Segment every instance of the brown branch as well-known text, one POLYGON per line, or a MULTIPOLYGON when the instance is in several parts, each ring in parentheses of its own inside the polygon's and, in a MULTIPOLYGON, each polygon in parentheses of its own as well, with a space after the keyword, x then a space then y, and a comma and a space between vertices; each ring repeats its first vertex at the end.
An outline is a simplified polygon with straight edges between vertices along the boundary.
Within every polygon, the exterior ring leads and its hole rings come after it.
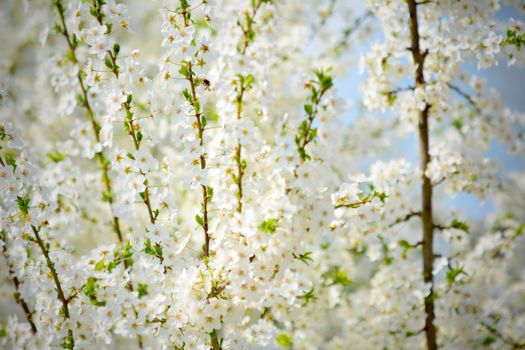
MULTIPOLYGON (((37 333, 37 329, 35 324, 33 320, 33 315, 24 299, 20 293, 20 282, 15 274, 14 269, 8 258, 6 237, 0 237, 4 241, 3 248, 3 254, 5 259, 7 263, 8 270, 15 289, 15 299, 17 303, 21 306, 24 312, 26 318, 30 326, 32 333, 35 334, 37 333)), ((3 162, 0 157, 0 162, 3 166, 3 162)))
MULTIPOLYGON (((34 234, 35 239, 46 261, 47 266, 50 272, 55 285, 55 290, 57 293, 59 301, 62 303, 62 311, 64 319, 70 319, 69 307, 69 303, 71 299, 65 296, 60 280, 56 271, 55 266, 51 259, 49 255, 49 251, 47 247, 44 243, 40 236, 39 231, 35 226, 31 225, 31 228, 34 234)), ((73 333, 70 328, 68 331, 69 340, 71 341, 71 345, 70 349, 74 349, 74 342, 73 333)))
POLYGON ((343 207, 350 208, 355 208, 359 206, 360 205, 371 202, 374 197, 372 196, 368 196, 363 199, 355 202, 349 203, 339 204, 335 206, 335 210, 336 209, 343 207))
MULTIPOLYGON (((119 218, 114 215, 113 208, 113 194, 111 182, 109 175, 108 162, 102 151, 96 154, 102 169, 102 178, 105 190, 109 195, 108 197, 108 201, 113 219, 113 229, 117 236, 119 242, 122 243, 123 239, 122 232, 120 226, 119 218)), ((83 106, 86 110, 90 121, 96 142, 100 143, 99 127, 95 119, 94 113, 88 99, 87 89, 85 86, 80 69, 76 76, 82 93, 83 106)), ((76 43, 73 43, 66 25, 63 6, 61 1, 56 1, 55 6, 58 12, 61 24, 61 32, 67 42, 73 63, 80 64, 76 56, 76 43)))
MULTIPOLYGON (((237 174, 236 183, 238 188, 237 199, 237 210, 240 214, 242 211, 243 183, 242 183, 244 172, 242 161, 242 146, 239 139, 238 141, 237 146, 235 153, 235 160, 237 167, 237 174)), ((237 120, 241 120, 242 105, 245 89, 244 83, 241 78, 239 81, 240 88, 240 92, 236 99, 237 107, 237 120)))
MULTIPOLYGON (((123 236, 121 231, 119 218, 114 214, 113 205, 114 200, 111 180, 109 176, 109 162, 102 151, 96 154, 102 169, 102 177, 105 190, 108 195, 108 201, 113 219, 113 229, 117 236, 119 243, 123 243, 123 236)), ((87 111, 93 130, 96 142, 100 143, 99 127, 95 119, 94 113, 88 99, 87 89, 85 86, 80 69, 78 70, 77 79, 82 92, 83 106, 87 111)), ((71 53, 73 63, 78 64, 79 62, 76 56, 76 42, 73 43, 68 31, 65 20, 63 4, 60 0, 54 2, 59 14, 62 29, 62 33, 66 40, 71 53)), ((118 77, 118 71, 116 71, 116 57, 108 50, 112 61, 113 73, 118 77)), ((143 349, 142 336, 137 334, 137 342, 140 349, 143 349)), ((133 291, 133 285, 131 281, 127 285, 128 290, 133 291)), ((93 5, 96 7, 99 14, 101 9, 97 6, 97 2, 93 0, 93 5)), ((100 25, 103 24, 101 15, 96 17, 100 25)), ((123 266, 127 269, 130 267, 126 259, 123 266)), ((129 112, 129 104, 126 103, 126 112, 129 112)), ((70 329, 70 338, 73 339, 72 332, 70 329)), ((133 308, 136 317, 138 315, 134 307, 133 308)), ((134 131, 132 123, 129 128, 134 131)))
MULTIPOLYGON (((191 103, 195 111, 196 124, 198 129, 199 142, 200 146, 204 146, 204 131, 201 120, 201 113, 196 104, 198 100, 195 85, 196 87, 195 81, 193 77, 192 63, 188 61, 188 75, 187 79, 190 84, 192 98, 191 99, 191 103)), ((205 185, 201 185, 202 191, 202 198, 203 228, 205 239, 204 253, 207 258, 210 254, 210 237, 208 223, 208 209, 207 205, 208 199, 208 190, 205 185)), ((205 169, 205 159, 204 155, 200 155, 200 165, 201 169, 205 169)))
MULTIPOLYGON (((437 350, 436 329, 434 323, 435 316, 434 305, 434 282, 432 273, 434 256, 433 255, 433 229, 432 194, 433 190, 431 180, 425 174, 430 159, 429 150, 429 113, 431 106, 427 103, 423 110, 419 111, 418 120, 419 140, 420 168, 423 176, 421 193, 422 199, 422 209, 421 214, 423 230, 423 278, 425 282, 430 284, 430 294, 424 298, 424 306, 426 315, 425 320, 425 331, 427 346, 428 350, 437 350)), ((426 83, 424 75, 424 65, 426 56, 429 50, 422 52, 420 46, 420 38, 418 20, 417 7, 418 3, 414 0, 408 0, 407 3, 410 16, 411 52, 413 60, 417 67, 414 78, 416 87, 424 87, 426 83)))
POLYGON ((400 217, 397 217, 395 221, 392 223, 388 225, 388 227, 392 227, 403 222, 406 222, 410 220, 411 218, 416 217, 421 217, 421 215, 422 215, 420 211, 416 212, 410 211, 412 212, 410 212, 404 216, 400 217))
POLYGON ((474 100, 474 99, 471 95, 467 93, 457 86, 451 83, 447 83, 448 87, 466 100, 471 106, 478 114, 482 114, 482 111, 474 100))

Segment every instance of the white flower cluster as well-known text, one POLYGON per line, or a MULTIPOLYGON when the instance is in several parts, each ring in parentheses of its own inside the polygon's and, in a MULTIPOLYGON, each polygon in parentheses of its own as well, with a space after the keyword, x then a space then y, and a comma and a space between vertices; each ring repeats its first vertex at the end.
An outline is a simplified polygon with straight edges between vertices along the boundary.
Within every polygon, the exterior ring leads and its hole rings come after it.
POLYGON ((505 61, 514 66, 525 62, 525 31, 520 20, 499 21, 500 1, 346 1, 204 0, 128 1, 104 0, 7 0, 0 13, 1 41, 8 43, 0 63, 0 266, 0 347, 8 349, 308 349, 460 349, 464 348, 515 349, 525 347, 525 287, 520 250, 524 248, 524 174, 509 174, 489 155, 495 140, 517 154, 524 151, 524 115, 506 107, 497 93, 463 67, 472 61, 481 69, 505 61), (358 103, 369 109, 351 123, 344 119, 351 102, 336 80, 356 67, 358 58, 365 78, 358 103), (465 192, 495 203, 493 213, 483 222, 468 222, 464 213, 450 206, 451 198, 465 192), (401 150, 405 138, 413 136, 419 150, 419 165, 401 150))

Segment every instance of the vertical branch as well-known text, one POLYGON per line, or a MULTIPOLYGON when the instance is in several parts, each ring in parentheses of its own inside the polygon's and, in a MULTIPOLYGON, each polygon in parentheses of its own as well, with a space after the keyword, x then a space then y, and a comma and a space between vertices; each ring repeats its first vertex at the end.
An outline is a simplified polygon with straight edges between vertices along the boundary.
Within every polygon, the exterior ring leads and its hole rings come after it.
MULTIPOLYGON (((423 226, 423 278, 425 283, 430 283, 430 291, 429 295, 425 297, 424 304, 426 316, 425 321, 425 331, 428 350, 437 350, 436 329, 434 323, 435 316, 434 305, 434 284, 432 272, 433 260, 433 231, 432 194, 433 190, 431 182, 425 173, 430 160, 429 149, 429 128, 428 124, 429 112, 431 106, 427 103, 424 109, 419 111, 418 120, 419 140, 420 168, 423 176, 422 187, 422 208, 421 215, 423 226)), ((420 39, 417 14, 417 4, 415 0, 408 0, 408 6, 410 18, 411 47, 410 48, 414 62, 417 66, 415 74, 415 86, 423 88, 425 84, 424 69, 425 57, 429 51, 422 52, 420 46, 420 39)))
MULTIPOLYGON (((119 243, 123 243, 123 238, 118 217, 115 216, 113 212, 113 194, 111 182, 109 175, 109 162, 102 151, 96 154, 100 164, 102 172, 102 180, 104 185, 106 196, 103 196, 108 199, 113 219, 113 229, 117 236, 119 243)), ((77 41, 75 37, 70 36, 65 20, 64 9, 61 0, 55 0, 54 4, 59 15, 61 28, 61 33, 66 40, 71 54, 71 58, 74 64, 79 64, 76 54, 77 41)), ((94 113, 88 99, 87 89, 82 76, 80 68, 77 77, 78 82, 82 93, 82 106, 86 109, 92 128, 96 142, 100 143, 100 128, 96 121, 94 113)))
MULTIPOLYGON (((191 103, 195 111, 195 123, 198 129, 199 145, 204 147, 204 127, 201 118, 202 117, 198 103, 198 99, 196 91, 196 82, 194 78, 194 74, 191 61, 187 63, 188 71, 187 79, 190 84, 191 94, 191 103)), ((209 248, 210 248, 210 240, 208 221, 208 209, 207 205, 208 199, 208 189, 206 185, 201 184, 202 192, 202 210, 203 218, 202 223, 205 239, 204 253, 207 258, 210 254, 209 248)), ((205 157, 203 153, 200 157, 200 168, 205 170, 206 164, 205 157)))
MULTIPOLYGON (((120 226, 120 219, 114 214, 113 205, 113 191, 110 177, 109 176, 109 161, 105 156, 101 150, 96 155, 102 170, 102 178, 105 189, 105 197, 108 201, 113 219, 113 229, 117 236, 119 243, 122 244, 124 240, 120 226)), ((61 0, 54 0, 54 4, 58 12, 61 25, 61 33, 67 41, 73 63, 79 64, 76 54, 76 50, 78 43, 77 39, 74 35, 70 36, 65 19, 65 11, 61 0)), ((86 109, 92 128, 96 142, 100 143, 100 127, 95 118, 94 113, 88 98, 88 88, 85 86, 81 70, 78 71, 77 78, 82 94, 82 106, 86 109)), ((109 50, 110 55, 113 65, 112 71, 118 76, 117 66, 115 62, 116 58, 109 50)), ((102 15, 99 7, 97 10, 97 19, 102 25, 102 15)), ((142 339, 141 335, 137 335, 137 341, 139 348, 143 347, 142 339)), ((134 290, 132 282, 130 280, 127 287, 130 292, 134 290)), ((127 115, 129 115, 129 96, 128 100, 125 104, 127 115)), ((72 331, 70 330, 69 338, 71 341, 71 346, 74 346, 72 331)), ((124 261, 124 267, 128 270, 129 264, 126 258, 124 261)), ((137 311, 133 308, 135 315, 137 315, 137 311)), ((37 231, 33 228, 36 236, 37 231)), ((133 125, 131 125, 131 129, 134 130, 133 125)))
MULTIPOLYGON (((8 259, 7 249, 5 235, 5 231, 1 231, 5 236, 0 238, 4 241, 3 250, 3 254, 6 261, 10 276, 14 286, 15 290, 15 298, 16 302, 20 305, 24 312, 26 318, 30 326, 33 335, 37 333, 37 329, 35 324, 33 320, 33 314, 30 310, 27 304, 20 294, 19 287, 20 289, 20 282, 16 275, 14 274, 14 270, 12 265, 8 259)), ((3 166, 3 162, 0 157, 0 162, 3 166)))
MULTIPOLYGON (((244 23, 240 19, 236 22, 242 32, 241 41, 237 48, 238 52, 243 56, 246 56, 247 49, 255 39, 256 33, 253 28, 258 10, 265 1, 263 0, 259 0, 251 2, 251 11, 244 11, 244 23)), ((243 178, 246 167, 246 160, 242 160, 242 144, 238 138, 234 158, 237 168, 237 174, 234 178, 237 188, 237 206, 236 211, 241 213, 243 208, 243 178)), ((237 109, 236 114, 237 120, 241 119, 243 99, 245 92, 251 88, 254 79, 252 75, 245 76, 238 74, 238 87, 239 91, 235 99, 237 109)))
MULTIPOLYGON (((241 213, 243 204, 242 202, 243 196, 243 175, 244 177, 245 164, 243 164, 242 155, 242 145, 239 138, 238 140, 234 158, 237 166, 237 171, 236 182, 238 190, 237 195, 237 212, 241 213)), ((244 93, 246 89, 244 82, 245 78, 239 75, 239 87, 240 91, 235 101, 237 105, 236 116, 238 121, 241 119, 242 108, 244 93)))
MULTIPOLYGON (((69 302, 72 298, 66 298, 59 278, 54 265, 50 257, 48 248, 41 238, 38 229, 31 225, 31 228, 34 234, 35 240, 39 247, 46 261, 47 266, 50 272, 55 285, 55 289, 57 293, 59 301, 62 303, 62 312, 64 319, 70 319, 69 306, 69 302)), ((64 341, 63 348, 74 349, 74 342, 73 333, 71 329, 69 329, 67 339, 64 341)))

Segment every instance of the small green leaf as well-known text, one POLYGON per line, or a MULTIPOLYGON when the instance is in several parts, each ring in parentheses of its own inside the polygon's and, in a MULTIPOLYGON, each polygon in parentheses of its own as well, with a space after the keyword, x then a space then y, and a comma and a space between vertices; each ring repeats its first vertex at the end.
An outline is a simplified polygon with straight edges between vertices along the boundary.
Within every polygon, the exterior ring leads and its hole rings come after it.
POLYGON ((464 271, 463 267, 458 267, 454 268, 450 268, 447 272, 446 276, 446 280, 449 286, 451 286, 456 280, 458 276, 463 275, 468 276, 468 274, 464 271))
POLYGON ((294 258, 301 261, 307 265, 309 265, 309 262, 312 262, 313 260, 311 256, 312 254, 312 252, 308 251, 307 252, 301 253, 297 255, 294 253, 292 253, 294 258))
POLYGON ((458 131, 462 131, 461 130, 463 126, 463 122, 461 118, 457 118, 453 120, 452 124, 458 131))
POLYGON ((200 215, 196 214, 195 217, 195 219, 198 225, 202 227, 204 226, 204 220, 200 215))
POLYGON ((183 76, 186 78, 188 78, 190 73, 188 68, 187 63, 184 62, 180 68, 178 72, 183 76))
POLYGON ((183 95, 187 101, 191 101, 191 95, 188 89, 186 87, 183 91, 183 95))
POLYGON ((107 302, 105 301, 99 301, 97 298, 97 291, 99 287, 100 286, 96 283, 96 279, 93 277, 89 277, 86 283, 82 288, 82 292, 87 296, 92 304, 96 306, 105 306, 107 302))
POLYGON ((47 157, 51 160, 56 163, 58 163, 64 160, 65 158, 65 156, 58 151, 55 150, 53 153, 49 152, 47 153, 47 157))
POLYGON ((454 219, 451 224, 451 227, 457 229, 464 231, 465 233, 469 233, 470 232, 470 228, 469 225, 456 219, 454 219))
POLYGON ((144 296, 148 295, 148 285, 146 284, 138 283, 138 286, 137 291, 139 295, 139 299, 140 298, 144 296))
POLYGON ((343 269, 337 265, 335 265, 330 267, 328 271, 322 274, 322 276, 325 280, 328 286, 339 285, 344 287, 349 286, 354 284, 354 282, 348 278, 347 271, 343 269))
POLYGON ((26 214, 28 213, 30 202, 30 198, 28 197, 17 197, 17 203, 19 210, 26 214))
POLYGON ((110 58, 106 57, 104 63, 106 67, 112 70, 113 70, 113 64, 110 58))
POLYGON ((397 94, 395 93, 388 93, 387 100, 388 106, 393 106, 397 99, 397 94))
POLYGON ((17 167, 17 165, 16 160, 12 154, 10 153, 6 153, 5 156, 6 160, 6 164, 12 166, 15 171, 17 167))
POLYGON ((284 332, 282 332, 277 336, 276 341, 281 347, 288 350, 289 348, 290 350, 293 345, 293 338, 288 334, 284 332))
POLYGON ((483 339, 482 344, 483 346, 487 346, 497 341, 496 340, 495 338, 491 336, 488 336, 483 339))
POLYGON ((278 219, 274 218, 271 218, 264 221, 259 225, 259 229, 261 229, 264 233, 271 234, 275 233, 276 229, 277 229, 278 219))
POLYGON ((103 191, 102 194, 102 201, 105 202, 111 202, 112 198, 112 196, 111 192, 107 191, 103 191))
POLYGON ((99 261, 95 264, 94 270, 97 271, 102 271, 106 269, 106 263, 104 259, 103 259, 99 261))
POLYGON ((68 334, 68 335, 64 337, 62 342, 60 345, 63 349, 67 349, 70 350, 74 349, 74 339, 72 335, 68 334))
POLYGON ((313 286, 311 289, 307 291, 302 295, 297 298, 303 299, 303 305, 307 305, 312 300, 316 300, 317 298, 317 296, 315 294, 313 286))

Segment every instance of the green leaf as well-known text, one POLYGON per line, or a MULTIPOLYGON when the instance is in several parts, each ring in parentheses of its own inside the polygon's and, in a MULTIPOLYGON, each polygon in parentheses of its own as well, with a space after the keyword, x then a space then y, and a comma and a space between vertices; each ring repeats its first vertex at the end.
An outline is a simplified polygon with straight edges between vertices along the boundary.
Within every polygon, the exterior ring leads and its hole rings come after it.
POLYGON ((113 64, 110 58, 108 57, 106 57, 104 63, 106 67, 112 70, 113 70, 113 64))
POLYGON ((451 224, 451 227, 457 229, 464 231, 465 233, 469 233, 470 232, 470 228, 469 225, 456 219, 454 219, 451 224))
POLYGON ((138 283, 138 287, 137 290, 140 298, 144 296, 148 295, 148 285, 146 284, 138 283))
POLYGON ((516 229, 514 235, 515 233, 515 237, 517 237, 521 235, 525 230, 525 224, 520 224, 516 229))
POLYGON ((92 277, 89 277, 86 283, 82 288, 82 292, 87 296, 92 304, 96 306, 105 306, 107 302, 105 301, 99 301, 97 298, 97 291, 99 287, 97 283, 96 282, 96 278, 92 277))
POLYGON ((311 300, 316 300, 317 298, 317 296, 315 294, 313 286, 311 289, 307 291, 302 295, 297 298, 303 299, 303 305, 307 305, 311 300))
POLYGON ((450 268, 447 272, 446 276, 446 280, 449 286, 451 286, 456 280, 458 276, 463 275, 468 276, 468 274, 464 271, 463 267, 458 267, 454 268, 450 268))
POLYGON ((188 89, 186 87, 183 91, 183 95, 187 101, 191 101, 191 95, 188 89))
POLYGON ((308 122, 307 120, 303 120, 299 127, 299 130, 300 134, 305 135, 307 133, 308 127, 308 122))
POLYGON ((68 334, 68 335, 64 337, 62 342, 60 345, 63 349, 67 349, 70 350, 74 349, 74 339, 72 335, 68 334))
POLYGON ((144 243, 144 247, 142 251, 147 254, 150 255, 154 255, 155 253, 151 245, 151 241, 148 237, 144 243))
POLYGON ((214 192, 213 188, 209 186, 207 186, 206 189, 206 200, 209 202, 211 202, 213 198, 214 192))
POLYGON ((251 89, 255 80, 254 76, 250 74, 249 74, 244 77, 244 89, 247 90, 251 89))
POLYGON ((97 271, 102 271, 106 269, 106 263, 104 259, 103 259, 99 261, 95 264, 94 270, 97 271))
POLYGON ((116 56, 117 54, 118 56, 118 54, 120 51, 120 47, 119 43, 115 43, 113 46, 113 50, 116 56))
POLYGON ((496 340, 495 338, 491 336, 488 336, 484 338, 482 342, 482 345, 487 346, 497 341, 496 340))
POLYGON ((180 0, 181 5, 181 9, 182 11, 186 11, 190 6, 187 0, 180 0))
POLYGON ((163 249, 160 243, 155 243, 154 250, 155 248, 155 255, 162 260, 163 254, 163 249))
POLYGON ((374 197, 375 197, 379 198, 382 203, 384 204, 386 199, 387 197, 388 199, 388 195, 383 192, 380 192, 374 191, 372 195, 374 197))
POLYGON ((416 248, 419 244, 410 244, 408 241, 404 240, 400 240, 399 243, 400 247, 404 248, 403 249, 402 254, 402 258, 405 259, 407 258, 407 254, 408 250, 416 248))
POLYGON ((502 40, 501 45, 504 46, 511 45, 515 46, 520 52, 522 46, 525 46, 525 32, 521 33, 513 29, 508 28, 506 32, 507 36, 506 38, 502 40))
POLYGON ((195 219, 198 225, 202 227, 204 226, 204 220, 200 215, 196 214, 195 217, 195 219))
POLYGON ((310 130, 309 139, 310 141, 314 140, 316 137, 318 133, 318 128, 313 128, 310 130))
POLYGON ((344 286, 342 287, 350 286, 354 284, 354 282, 348 278, 347 271, 343 269, 337 265, 333 265, 335 266, 331 266, 327 272, 323 273, 322 277, 324 278, 328 285, 328 286, 339 285, 344 286))
POLYGON ((387 102, 389 107, 393 106, 397 99, 397 94, 393 93, 388 93, 388 95, 387 102))
POLYGON ((311 256, 312 254, 312 252, 308 251, 307 252, 301 253, 297 255, 294 253, 292 253, 293 257, 296 259, 301 261, 307 265, 309 265, 309 262, 312 262, 313 260, 311 256))
POLYGON ((5 156, 6 160, 6 164, 12 166, 15 171, 17 167, 16 160, 12 154, 10 153, 6 153, 5 156))
POLYGON ((103 191, 102 194, 102 201, 105 202, 111 202, 112 198, 112 196, 111 192, 107 191, 103 191))
POLYGON ((461 130, 463 126, 463 122, 461 118, 457 118, 453 120, 452 124, 458 131, 462 131, 461 130))
POLYGON ((114 260, 110 262, 109 262, 106 269, 108 273, 110 273, 118 266, 120 262, 114 260))
MULTIPOLYGON (((194 100, 193 102, 193 106, 195 110, 196 113, 198 114, 200 112, 201 108, 200 102, 198 100, 194 100)), ((202 117, 201 119, 201 124, 202 122, 202 117)))
POLYGON ((276 229, 277 229, 278 219, 274 218, 271 218, 264 221, 259 225, 259 229, 261 229, 264 233, 271 234, 275 233, 276 229))
POLYGON ((58 151, 56 149, 53 153, 49 152, 47 153, 47 157, 52 161, 56 163, 58 163, 64 160, 65 158, 65 156, 58 151))
POLYGON ((28 197, 17 197, 17 203, 19 210, 26 214, 28 213, 30 202, 30 198, 28 197))
POLYGON ((4 329, 0 329, 0 339, 6 337, 8 334, 6 330, 4 329))
POLYGON ((184 62, 180 68, 178 72, 183 76, 186 78, 188 78, 190 73, 188 68, 187 63, 184 62))
POLYGON ((282 332, 277 336, 276 341, 282 348, 287 349, 291 349, 291 348, 293 345, 293 337, 288 334, 284 332, 282 332))
POLYGON ((164 258, 163 257, 163 250, 162 246, 158 243, 157 244, 156 242, 154 246, 151 245, 151 241, 148 237, 145 242, 144 244, 144 248, 142 251, 146 254, 151 255, 156 257, 162 262, 164 258))

